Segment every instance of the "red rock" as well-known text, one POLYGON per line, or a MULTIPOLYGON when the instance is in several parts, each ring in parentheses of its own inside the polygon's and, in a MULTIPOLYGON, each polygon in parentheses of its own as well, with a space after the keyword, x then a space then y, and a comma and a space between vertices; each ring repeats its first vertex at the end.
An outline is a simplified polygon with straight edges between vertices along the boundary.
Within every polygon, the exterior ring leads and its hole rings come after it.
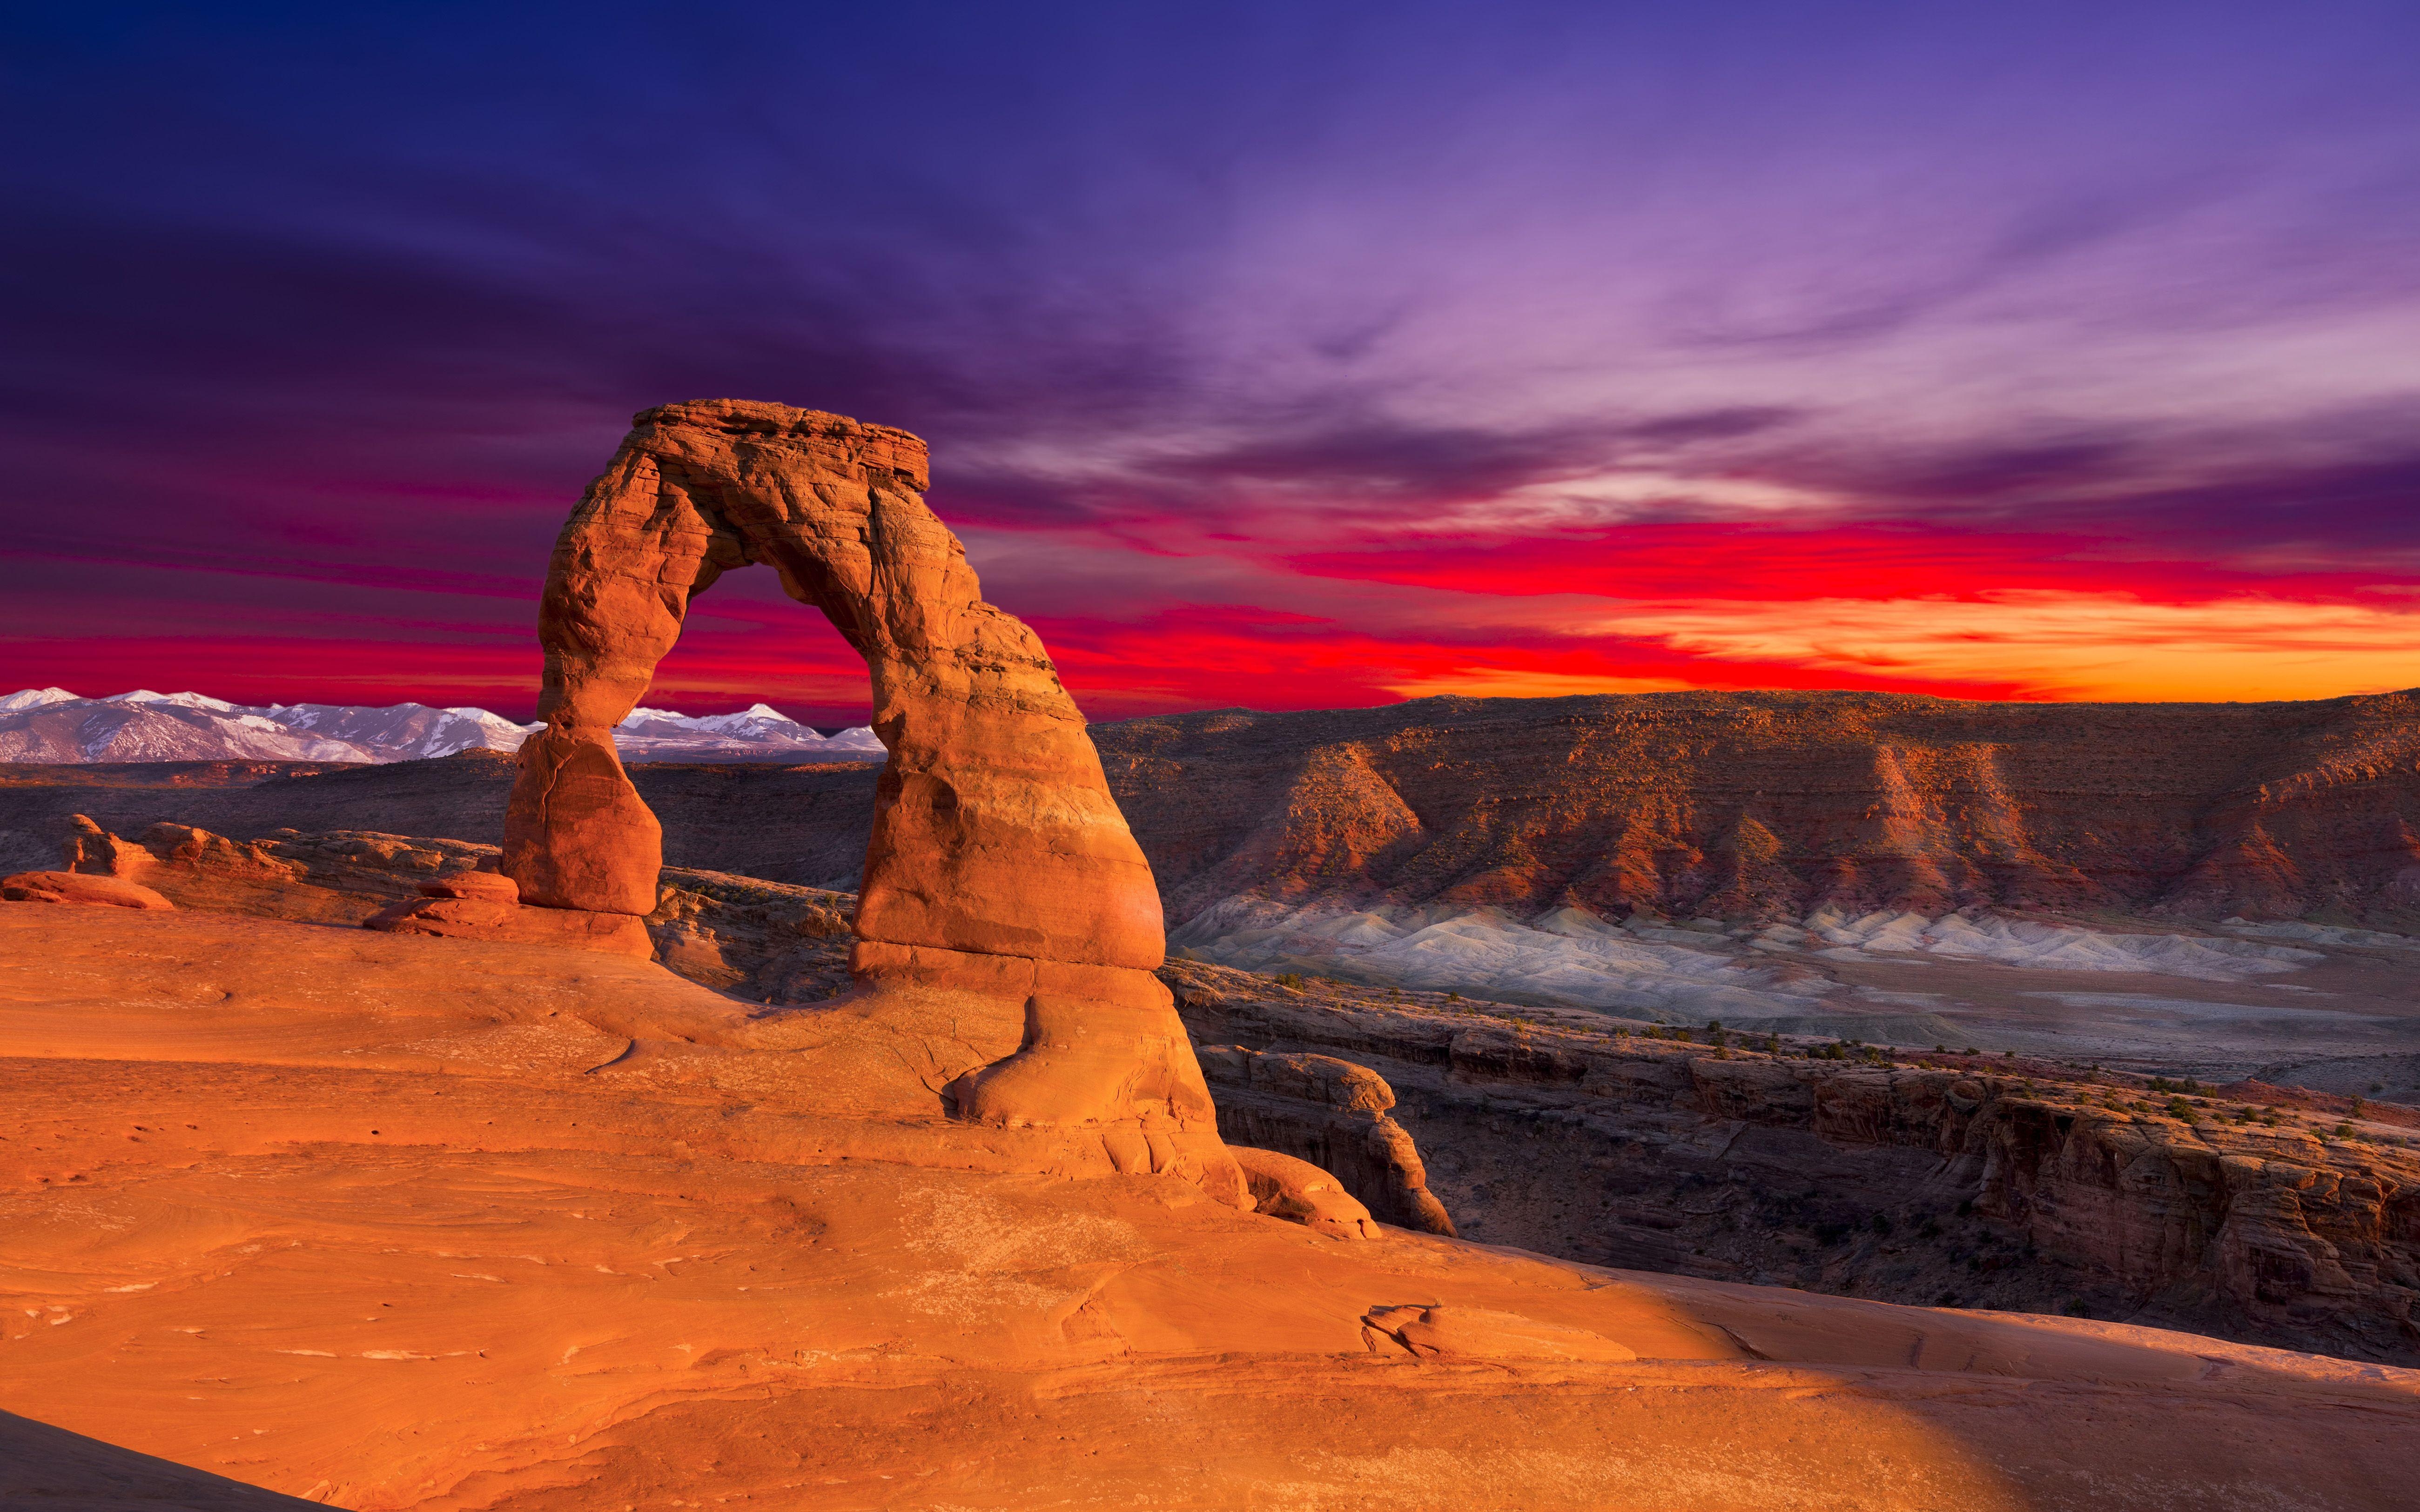
POLYGON ((517 882, 521 900, 541 906, 644 915, 654 910, 661 858, 661 828, 623 773, 608 725, 600 730, 551 727, 533 735, 520 749, 520 773, 505 815, 504 872, 517 882))
POLYGON ((1381 1232, 1366 1207, 1344 1189, 1338 1179, 1321 1167, 1294 1156, 1238 1145, 1230 1149, 1243 1169, 1260 1211, 1303 1225, 1334 1239, 1355 1240, 1378 1238, 1381 1232))
POLYGON ((644 921, 630 915, 581 910, 526 907, 493 897, 455 896, 427 897, 394 904, 365 922, 365 928, 386 933, 559 946, 609 952, 644 961, 653 958, 654 948, 644 921))
POLYGON ((510 877, 496 872, 473 870, 452 872, 416 885, 421 896, 431 898, 481 899, 504 903, 519 904, 519 885, 510 877))
POLYGON ((22 872, 0 880, 0 899, 10 901, 101 905, 145 910, 172 910, 176 905, 154 889, 121 878, 54 871, 22 872))
POLYGON ((690 600, 734 566, 770 563, 792 597, 819 609, 868 663, 876 730, 887 747, 854 926, 867 1016, 904 994, 898 1034, 953 1022, 954 1047, 923 1045, 931 1064, 964 1064, 963 1049, 1023 1022, 1016 1053, 944 1077, 959 1116, 1004 1125, 1067 1129, 1085 1164, 1189 1174, 1224 1201, 1249 1206, 1242 1175, 1218 1140, 1209 1092, 1166 991, 1149 973, 1164 960, 1162 916, 1151 871, 1111 796, 1083 719, 1033 632, 984 600, 960 542, 924 505, 926 447, 908 433, 778 405, 714 400, 646 410, 572 514, 554 548, 540 610, 546 729, 524 745, 506 820, 503 867, 530 904, 637 917, 656 910, 661 830, 622 769, 611 738, 676 640, 690 600), (937 1019, 936 1005, 953 994, 967 998, 963 1015, 937 1019))

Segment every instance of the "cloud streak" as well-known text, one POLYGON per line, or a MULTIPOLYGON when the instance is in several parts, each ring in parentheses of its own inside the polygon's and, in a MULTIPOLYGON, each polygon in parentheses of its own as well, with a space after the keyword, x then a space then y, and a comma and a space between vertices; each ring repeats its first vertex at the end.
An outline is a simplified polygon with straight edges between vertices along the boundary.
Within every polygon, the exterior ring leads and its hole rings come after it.
MULTIPOLYGON (((2395 681, 2420 566, 2420 159, 2411 8, 2031 7, 2019 13, 1751 4, 1724 12, 1528 4, 1481 28, 1462 8, 1411 4, 1379 17, 1249 4, 1217 17, 1146 7, 898 8, 881 28, 827 26, 790 8, 308 17, 51 13, 29 24, 1 106, 23 149, 0 170, 0 430, 9 444, 10 586, 45 633, 10 648, 29 683, 184 682, 240 697, 314 697, 368 685, 525 710, 527 609, 560 518, 638 408, 713 393, 779 399, 910 427, 935 443, 935 507, 962 530, 1000 600, 1041 625, 1094 712, 1254 702, 1361 703, 1423 689, 1837 684, 1998 697, 2322 695, 2395 681)), ((665 681, 699 708, 768 699, 824 718, 851 717, 862 684, 824 627, 739 583, 703 604, 665 681)))

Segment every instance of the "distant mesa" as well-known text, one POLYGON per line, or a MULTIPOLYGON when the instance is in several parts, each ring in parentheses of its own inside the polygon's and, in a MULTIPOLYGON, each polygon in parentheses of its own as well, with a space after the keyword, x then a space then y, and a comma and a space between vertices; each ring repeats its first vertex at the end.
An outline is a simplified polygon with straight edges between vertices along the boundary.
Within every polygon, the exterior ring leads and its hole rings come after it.
MULTIPOLYGON (((54 687, 26 689, 0 698, 0 762, 67 764, 240 760, 385 763, 444 757, 473 748, 513 752, 539 724, 520 725, 479 707, 438 707, 410 702, 382 706, 319 704, 241 705, 193 692, 162 694, 145 688, 92 700, 54 687)), ((638 708, 613 732, 619 753, 632 760, 698 762, 851 762, 881 760, 882 745, 868 727, 848 728, 828 737, 760 702, 738 714, 692 717, 675 711, 638 708)))

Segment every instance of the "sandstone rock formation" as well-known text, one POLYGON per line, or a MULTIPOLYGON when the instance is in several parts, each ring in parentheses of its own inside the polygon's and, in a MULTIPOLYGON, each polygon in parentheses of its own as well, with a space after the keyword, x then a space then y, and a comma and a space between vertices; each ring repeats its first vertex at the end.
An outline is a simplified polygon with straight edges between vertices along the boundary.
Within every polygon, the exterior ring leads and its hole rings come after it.
POLYGON ((2074 1306, 2098 1317, 2203 1330, 2247 1341, 2420 1365, 2420 1122, 2409 1109, 2327 1098, 2328 1110, 2297 1111, 2274 1088, 2160 1091, 2142 1078, 2002 1057, 1844 1052, 1835 1043, 1650 1040, 1647 1026, 1574 1011, 1463 1003, 1322 982, 1293 989, 1251 974, 1174 961, 1164 970, 1196 1035, 1259 1049, 1203 1052, 1235 1138, 1313 1154, 1382 1214, 1388 1180, 1336 1138, 1332 1086, 1389 1085, 1392 1117, 1417 1139, 1425 1174, 1466 1237, 1598 1263, 1926 1303, 2038 1312, 2074 1306), (1259 1068, 1350 1061, 1362 1076, 1322 1085, 1259 1068), (1249 1085, 1230 1091, 1242 1058, 1249 1085))
POLYGON ((702 400, 646 410, 570 517, 551 559, 538 622, 547 662, 538 732, 525 743, 506 820, 503 867, 530 904, 637 918, 657 908, 661 829, 623 771, 611 737, 676 640, 690 600, 728 570, 754 562, 773 566, 789 595, 822 611, 869 666, 876 731, 891 752, 878 787, 857 916, 854 964, 874 998, 957 994, 973 1004, 1012 1005, 1021 1021, 1016 1053, 960 1072, 949 1091, 960 1115, 987 1123, 1093 1129, 1118 1170, 1184 1169, 1235 1202, 1249 1200, 1217 1134, 1211 1100, 1164 988, 1150 975, 1165 950, 1156 883, 1109 794, 1079 714, 1032 631, 985 602, 959 542, 925 507, 926 448, 908 433, 774 405, 702 400))
POLYGON ((583 911, 519 908, 517 883, 497 872, 499 848, 476 842, 359 831, 304 834, 289 829, 240 843, 193 826, 163 822, 150 826, 137 842, 125 841, 77 814, 63 848, 74 868, 107 876, 138 877, 179 906, 303 922, 365 925, 383 932, 600 949, 644 960, 652 956, 681 976, 755 1004, 820 1004, 848 985, 849 895, 706 872, 667 867, 660 876, 659 907, 644 920, 583 911))
POLYGON ((489 938, 602 950, 641 960, 652 960, 656 950, 643 919, 627 915, 598 911, 522 907, 519 903, 517 884, 500 873, 471 872, 451 873, 418 885, 416 898, 392 905, 364 922, 366 929, 444 937, 489 938))
POLYGON ((176 905, 157 891, 119 877, 85 875, 70 872, 47 871, 18 873, 0 880, 0 900, 25 902, 100 905, 144 910, 170 910, 176 905))
POLYGON ((1334 1239, 1356 1240, 1380 1237, 1367 1207, 1350 1194, 1330 1172, 1311 1163, 1280 1152, 1240 1146, 1233 1149, 1259 1211, 1297 1223, 1334 1239))
POLYGON ((1570 904, 1615 918, 1630 913, 1795 920, 1823 906, 1943 913, 1964 905, 2113 908, 2199 918, 2358 917, 2388 929, 2420 922, 2420 691, 2299 702, 2202 704, 1985 703, 1897 695, 1826 692, 1674 693, 1532 700, 1435 698, 1363 710, 1268 713, 1231 710, 1139 719, 1094 729, 1111 783, 1157 872, 1172 927, 1233 899, 1499 906, 1526 916, 1570 904))
POLYGON ((1265 1052, 1230 1045, 1202 1047, 1198 1057, 1217 1094, 1220 1129, 1233 1143, 1292 1154, 1336 1175, 1383 1222, 1450 1237, 1457 1232, 1444 1205, 1427 1188, 1425 1167, 1412 1137, 1388 1114, 1396 1099, 1386 1080, 1366 1067, 1324 1055, 1265 1052))

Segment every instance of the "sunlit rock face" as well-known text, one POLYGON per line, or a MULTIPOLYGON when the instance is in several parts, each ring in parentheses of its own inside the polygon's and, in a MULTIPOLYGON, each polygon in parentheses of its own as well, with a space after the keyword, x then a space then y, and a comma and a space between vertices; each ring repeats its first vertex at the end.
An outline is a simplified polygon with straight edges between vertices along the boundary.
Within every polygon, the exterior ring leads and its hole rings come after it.
POLYGON ((1081 716, 1032 630, 985 602, 959 541, 925 506, 926 447, 911 434, 817 411, 738 401, 700 401, 646 410, 574 511, 554 549, 538 619, 546 663, 540 730, 526 740, 506 816, 503 869, 532 905, 640 917, 657 909, 662 829, 622 769, 613 739, 678 637, 690 600, 732 567, 769 564, 791 597, 820 610, 868 663, 876 731, 890 755, 878 784, 856 919, 855 968, 872 995, 955 993, 1015 1010, 1017 1051, 951 1078, 955 1111, 984 1122, 1096 1128, 1117 1169, 1187 1169, 1232 1200, 1248 1204, 1242 1175, 1217 1137, 1213 1104, 1166 990, 1150 974, 1164 959, 1161 909, 1152 872, 1111 796, 1081 716))

